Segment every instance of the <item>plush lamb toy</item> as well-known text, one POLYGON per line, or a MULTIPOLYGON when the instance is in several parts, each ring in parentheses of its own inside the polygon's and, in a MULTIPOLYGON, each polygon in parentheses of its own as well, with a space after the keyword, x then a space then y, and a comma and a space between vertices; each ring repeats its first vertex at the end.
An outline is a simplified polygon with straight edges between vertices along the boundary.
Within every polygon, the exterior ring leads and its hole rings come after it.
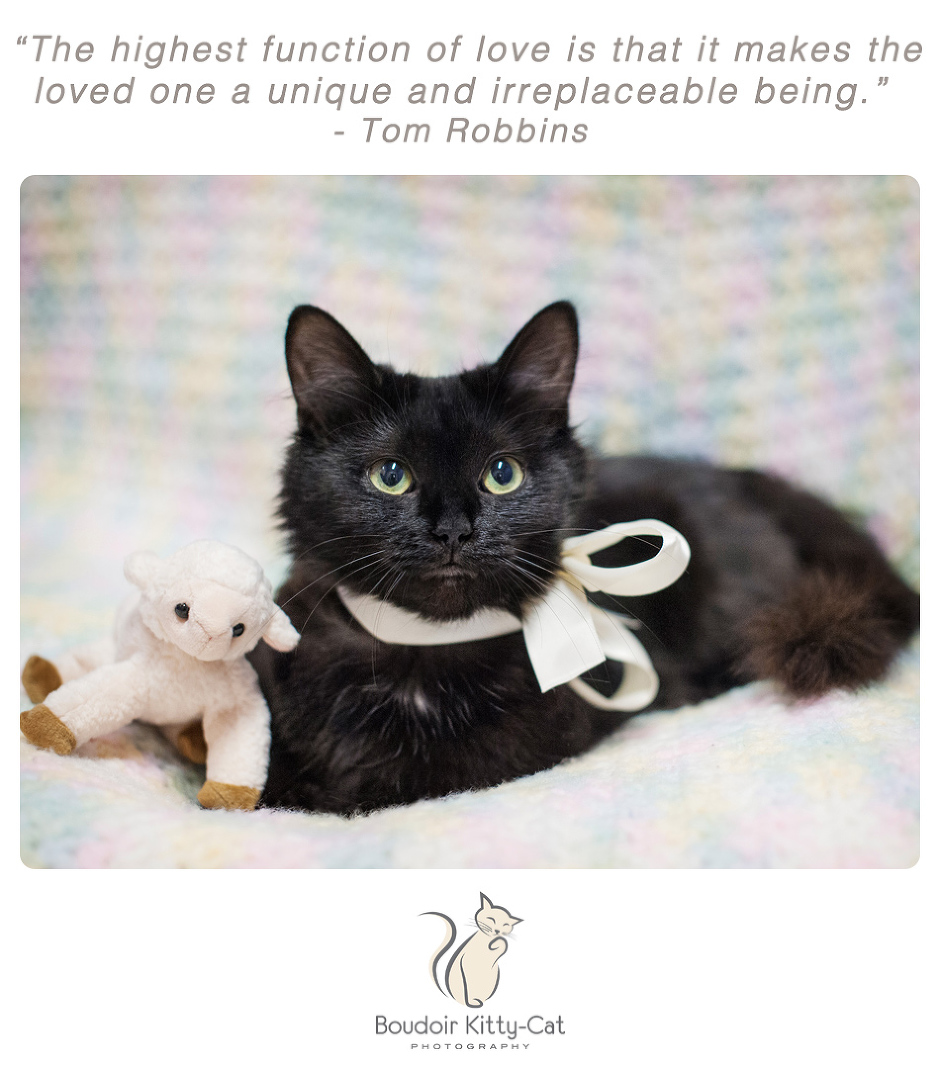
POLYGON ((270 739, 269 713, 254 670, 244 656, 262 639, 279 652, 294 649, 300 638, 283 612, 273 602, 271 587, 259 565, 242 551, 219 542, 197 541, 163 560, 148 551, 131 554, 124 563, 125 576, 141 590, 118 613, 113 644, 100 643, 65 656, 59 669, 41 658, 31 657, 22 677, 31 700, 42 702, 21 715, 21 731, 32 744, 66 755, 86 741, 139 719, 160 726, 187 756, 199 757, 199 720, 205 737, 207 779, 197 797, 205 808, 254 809, 266 780, 270 739))

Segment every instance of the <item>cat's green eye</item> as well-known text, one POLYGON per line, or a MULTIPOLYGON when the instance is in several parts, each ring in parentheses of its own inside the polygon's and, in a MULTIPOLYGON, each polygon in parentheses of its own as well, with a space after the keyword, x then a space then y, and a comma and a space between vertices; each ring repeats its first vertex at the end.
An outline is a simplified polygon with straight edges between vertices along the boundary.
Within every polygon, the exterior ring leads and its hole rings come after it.
POLYGON ((413 483, 413 477, 408 469, 400 461, 393 459, 388 459, 377 462, 369 469, 369 477, 372 484, 382 492, 393 495, 400 495, 406 492, 413 483))
POLYGON ((511 493, 522 484, 524 477, 524 472, 520 463, 512 457, 502 456, 491 461, 482 478, 482 487, 488 492, 499 495, 511 493))

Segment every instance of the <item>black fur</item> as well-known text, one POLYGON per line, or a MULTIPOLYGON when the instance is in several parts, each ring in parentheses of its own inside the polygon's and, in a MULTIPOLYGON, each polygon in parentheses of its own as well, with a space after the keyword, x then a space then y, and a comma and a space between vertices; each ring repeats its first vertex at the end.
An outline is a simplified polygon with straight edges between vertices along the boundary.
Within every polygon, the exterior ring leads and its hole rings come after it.
MULTIPOLYGON (((334 592, 338 581, 439 621, 495 606, 518 613, 550 583, 564 537, 625 519, 658 518, 681 530, 693 549, 691 567, 671 588, 621 606, 645 624, 640 635, 662 679, 654 709, 701 700, 751 679, 772 676, 797 697, 816 695, 834 686, 858 686, 879 677, 917 626, 919 600, 894 573, 872 540, 825 503, 773 477, 651 457, 590 461, 569 427, 567 404, 577 353, 577 322, 572 306, 561 301, 543 310, 520 331, 497 363, 445 378, 421 378, 374 365, 347 332, 326 312, 304 305, 293 312, 287 330, 287 361, 298 406, 298 430, 284 464, 281 515, 295 563, 277 598, 303 637, 294 654, 278 654, 261 643, 253 658, 272 712, 272 753, 263 804, 352 813, 495 784, 546 768, 587 749, 623 722, 626 716, 597 710, 564 685, 541 695, 520 634, 460 645, 409 647, 382 644, 351 619, 334 592), (511 495, 486 493, 480 475, 499 454, 516 458, 526 471, 523 485, 511 495), (409 465, 415 485, 400 497, 382 493, 369 480, 369 468, 388 457, 409 465)), ((613 565, 644 559, 656 551, 656 540, 633 541, 595 555, 595 563, 613 565)), ((600 690, 614 685, 603 667, 591 674, 600 690)))

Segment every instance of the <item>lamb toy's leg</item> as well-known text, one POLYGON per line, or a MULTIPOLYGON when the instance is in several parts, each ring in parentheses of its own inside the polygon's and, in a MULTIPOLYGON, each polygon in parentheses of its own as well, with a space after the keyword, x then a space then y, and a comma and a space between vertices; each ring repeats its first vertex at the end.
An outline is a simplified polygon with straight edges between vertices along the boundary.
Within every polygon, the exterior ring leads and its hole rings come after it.
POLYGON ((32 655, 27 661, 22 673, 22 683, 30 699, 35 703, 42 703, 48 695, 66 683, 78 678, 98 668, 115 661, 115 650, 113 638, 104 638, 67 651, 54 663, 38 655, 32 655))
POLYGON ((268 708, 255 681, 249 698, 244 699, 241 708, 208 713, 203 722, 207 748, 207 780, 197 796, 203 808, 215 808, 251 810, 256 807, 266 780, 270 742, 270 720, 268 708))
POLYGON ((196 764, 205 764, 207 757, 207 748, 201 719, 197 719, 186 724, 163 725, 159 728, 163 734, 184 758, 196 764))
POLYGON ((106 665, 61 686, 48 695, 44 702, 21 714, 21 730, 28 740, 37 746, 54 750, 60 754, 67 754, 86 741, 126 725, 141 711, 146 699, 146 684, 144 676, 132 661, 123 661, 116 664, 106 665))
MULTIPOLYGON (((32 655, 27 661, 22 673, 22 683, 30 699, 35 703, 43 703, 48 696, 63 685, 83 676, 100 667, 114 663, 116 654, 113 638, 105 638, 96 642, 70 649, 54 663, 38 655, 32 655)), ((168 725, 160 727, 163 734, 177 749, 184 758, 197 764, 204 764, 206 760, 206 747, 201 721, 197 719, 185 725, 168 725)), ((69 745, 67 736, 49 720, 51 730, 61 736, 61 745, 69 745)), ((33 722, 42 717, 41 713, 30 716, 33 722)))

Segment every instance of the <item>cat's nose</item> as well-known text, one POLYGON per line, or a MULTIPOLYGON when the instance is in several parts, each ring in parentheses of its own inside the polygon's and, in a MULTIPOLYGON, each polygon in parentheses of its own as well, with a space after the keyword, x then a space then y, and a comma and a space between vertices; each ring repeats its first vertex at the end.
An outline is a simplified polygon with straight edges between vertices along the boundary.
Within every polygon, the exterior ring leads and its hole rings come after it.
POLYGON ((473 526, 468 517, 462 513, 450 513, 442 516, 432 530, 432 534, 434 538, 452 548, 468 540, 473 532, 473 526))

